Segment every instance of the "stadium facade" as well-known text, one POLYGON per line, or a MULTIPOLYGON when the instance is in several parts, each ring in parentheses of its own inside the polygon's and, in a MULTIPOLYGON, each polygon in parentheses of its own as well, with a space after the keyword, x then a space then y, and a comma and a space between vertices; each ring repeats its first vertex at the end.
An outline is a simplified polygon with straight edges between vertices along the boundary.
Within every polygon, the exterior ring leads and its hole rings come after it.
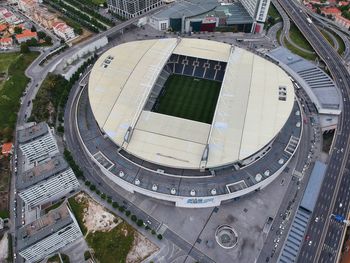
POLYGON ((294 154, 298 146, 302 130, 301 112, 295 98, 293 85, 287 74, 275 64, 243 49, 226 44, 208 40, 171 38, 131 42, 120 45, 109 50, 98 59, 91 72, 87 91, 82 93, 81 98, 86 101, 79 107, 88 107, 77 111, 85 116, 78 123, 80 137, 92 158, 110 179, 126 189, 164 200, 175 202, 179 206, 199 207, 218 205, 222 202, 263 188, 279 175, 294 154), (200 94, 193 97, 183 96, 183 92, 189 92, 186 88, 177 95, 168 100, 170 113, 166 114, 157 107, 165 103, 163 97, 168 96, 170 76, 185 76, 194 82, 207 83, 216 82, 220 87, 218 96, 204 97, 200 94), (212 103, 214 107, 212 116, 203 121, 194 117, 198 112, 190 110, 184 118, 176 109, 183 109, 187 98, 194 106, 199 101, 209 99, 203 105, 212 103), (86 125, 81 123, 90 119, 96 120, 86 125), (95 140, 88 139, 93 133, 95 140))

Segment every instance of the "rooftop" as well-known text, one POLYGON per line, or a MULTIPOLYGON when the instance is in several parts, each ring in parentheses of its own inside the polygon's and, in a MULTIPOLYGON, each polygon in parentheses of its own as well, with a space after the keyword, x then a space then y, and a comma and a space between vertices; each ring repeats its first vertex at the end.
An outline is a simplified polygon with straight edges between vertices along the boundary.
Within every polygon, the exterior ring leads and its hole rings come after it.
POLYGON ((23 129, 18 132, 18 142, 21 143, 25 143, 31 141, 36 138, 46 134, 47 133, 49 128, 47 124, 45 122, 41 122, 28 128, 23 129))
POLYGON ((32 185, 39 183, 39 182, 48 178, 65 170, 69 167, 67 163, 64 159, 62 155, 55 155, 49 160, 48 160, 41 164, 36 166, 33 168, 19 175, 19 177, 17 181, 18 183, 18 188, 20 189, 24 189, 32 185))
POLYGON ((300 206, 301 207, 312 213, 313 211, 319 194, 326 171, 327 165, 319 161, 316 161, 311 174, 309 181, 305 190, 304 193, 300 206))
POLYGON ((33 32, 30 30, 24 30, 21 34, 17 34, 16 37, 17 39, 26 38, 36 38, 37 36, 37 32, 33 32))
POLYGON ((305 88, 307 93, 312 99, 319 113, 326 114, 333 114, 337 115, 340 114, 342 106, 342 100, 340 92, 331 78, 321 69, 312 63, 282 47, 279 47, 266 54, 270 57, 280 63, 280 65, 292 75, 295 80, 305 88))
POLYGON ((66 203, 64 203, 56 209, 50 211, 46 214, 29 224, 19 229, 18 230, 18 240, 17 244, 18 246, 18 250, 22 250, 27 247, 41 240, 63 228, 65 226, 73 222, 71 215, 66 203))
POLYGON ((219 5, 217 0, 189 0, 187 1, 179 2, 169 5, 169 7, 153 14, 152 17, 153 17, 160 20, 163 19, 175 18, 190 17, 199 15, 207 12, 214 9, 215 7, 219 5))
POLYGON ((204 40, 183 38, 185 39, 160 39, 130 42, 115 47, 103 54, 95 64, 91 72, 89 82, 89 97, 92 110, 99 125, 104 131, 117 145, 121 146, 128 152, 142 159, 158 164, 178 168, 198 169, 204 152, 209 144, 209 154, 207 167, 215 167, 228 164, 247 158, 268 144, 280 131, 288 119, 294 105, 294 91, 292 83, 285 72, 274 64, 248 51, 219 42, 204 40), (205 124, 155 113, 143 110, 146 101, 158 76, 171 55, 175 54, 217 61, 227 62, 226 72, 223 81, 212 125, 205 124), (130 126, 133 128, 131 140, 126 144, 125 138, 130 126), (281 88, 287 95, 284 101, 279 98, 281 88))

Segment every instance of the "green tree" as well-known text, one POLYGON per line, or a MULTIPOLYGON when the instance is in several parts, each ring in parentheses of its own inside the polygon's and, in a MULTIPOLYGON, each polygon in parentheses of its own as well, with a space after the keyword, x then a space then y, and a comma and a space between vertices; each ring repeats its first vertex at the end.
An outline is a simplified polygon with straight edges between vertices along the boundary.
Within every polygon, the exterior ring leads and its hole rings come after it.
POLYGON ((137 224, 140 228, 143 224, 143 220, 142 219, 138 219, 137 222, 137 224))
POLYGON ((20 48, 20 52, 24 54, 25 53, 29 53, 30 51, 28 45, 25 43, 21 43, 20 48))
POLYGON ((37 34, 37 35, 39 39, 43 39, 48 35, 46 33, 42 31, 38 31, 37 34))
POLYGON ((32 32, 36 32, 37 30, 35 26, 33 25, 32 24, 31 31, 32 32))
POLYGON ((46 44, 47 44, 51 45, 52 43, 52 38, 50 36, 46 36, 44 39, 46 44))
POLYGON ((20 27, 14 27, 14 33, 17 34, 21 34, 23 31, 24 30, 20 27))

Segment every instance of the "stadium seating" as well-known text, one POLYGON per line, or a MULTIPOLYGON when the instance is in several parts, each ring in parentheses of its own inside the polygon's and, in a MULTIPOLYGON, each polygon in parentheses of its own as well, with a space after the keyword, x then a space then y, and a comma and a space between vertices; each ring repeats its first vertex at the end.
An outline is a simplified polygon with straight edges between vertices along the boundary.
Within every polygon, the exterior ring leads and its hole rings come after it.
POLYGON ((201 78, 218 81, 222 82, 224 75, 226 67, 226 62, 222 62, 187 56, 172 54, 168 61, 166 67, 168 71, 174 74, 184 75, 199 78, 201 78))
POLYGON ((167 63, 161 72, 156 82, 146 103, 144 110, 154 110, 155 107, 157 107, 157 99, 162 92, 165 83, 168 78, 171 74, 175 74, 189 76, 198 78, 203 79, 213 80, 217 81, 222 82, 224 77, 226 66, 226 62, 217 61, 174 54, 172 54, 169 59, 167 63))

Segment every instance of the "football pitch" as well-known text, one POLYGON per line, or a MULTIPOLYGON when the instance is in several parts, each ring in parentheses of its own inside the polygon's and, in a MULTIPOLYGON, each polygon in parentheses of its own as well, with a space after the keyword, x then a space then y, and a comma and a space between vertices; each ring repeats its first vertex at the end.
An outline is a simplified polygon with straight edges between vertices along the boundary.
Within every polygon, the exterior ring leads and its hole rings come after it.
POLYGON ((180 75, 171 75, 167 80, 164 87, 164 90, 158 99, 158 103, 153 111, 159 113, 206 123, 211 124, 219 95, 221 83, 216 81, 201 79, 180 75))

